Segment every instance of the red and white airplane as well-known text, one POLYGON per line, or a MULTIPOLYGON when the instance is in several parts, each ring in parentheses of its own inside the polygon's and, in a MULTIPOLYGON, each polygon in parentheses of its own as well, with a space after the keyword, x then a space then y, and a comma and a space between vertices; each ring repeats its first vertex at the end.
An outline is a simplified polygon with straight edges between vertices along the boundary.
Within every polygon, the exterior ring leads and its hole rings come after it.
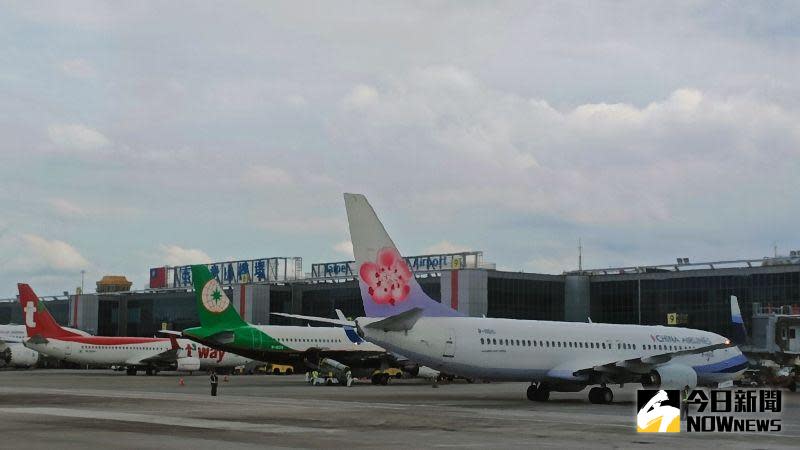
POLYGON ((245 364, 251 360, 238 355, 205 347, 184 339, 166 338, 87 336, 60 326, 54 319, 28 284, 18 284, 20 302, 23 308, 27 338, 24 342, 25 346, 42 354, 62 360, 79 364, 126 366, 128 375, 135 375, 138 370, 144 369, 147 375, 151 375, 162 369, 174 369, 180 371, 194 371, 215 368, 230 368, 245 364))

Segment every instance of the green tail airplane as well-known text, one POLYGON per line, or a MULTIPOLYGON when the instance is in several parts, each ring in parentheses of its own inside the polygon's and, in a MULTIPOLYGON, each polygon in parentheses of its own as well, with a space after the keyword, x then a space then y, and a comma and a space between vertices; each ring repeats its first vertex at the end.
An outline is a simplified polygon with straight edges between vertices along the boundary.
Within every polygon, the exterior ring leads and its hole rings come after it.
POLYGON ((199 318, 202 326, 183 330, 181 335, 198 343, 253 359, 273 363, 291 365, 299 372, 309 369, 319 369, 335 372, 343 377, 350 373, 355 376, 371 376, 376 370, 398 365, 397 358, 380 347, 365 341, 352 328, 328 327, 254 325, 243 320, 217 280, 205 265, 193 265, 191 268, 199 318))

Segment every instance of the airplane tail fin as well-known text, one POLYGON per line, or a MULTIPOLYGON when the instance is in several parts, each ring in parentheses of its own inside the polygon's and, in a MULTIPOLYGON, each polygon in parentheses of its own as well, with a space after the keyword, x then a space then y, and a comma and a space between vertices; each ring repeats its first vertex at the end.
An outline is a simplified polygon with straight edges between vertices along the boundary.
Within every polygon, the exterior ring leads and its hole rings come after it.
POLYGON ((732 343, 739 345, 747 343, 747 334, 737 297, 732 295, 730 298, 732 326, 732 334, 731 339, 732 343))
POLYGON ((80 334, 65 329, 58 324, 46 308, 44 302, 41 301, 28 284, 20 283, 18 284, 19 300, 23 310, 27 336, 30 338, 38 335, 44 338, 64 336, 76 336, 80 334))
POLYGON ((247 325, 236 310, 223 288, 205 265, 193 265, 191 268, 199 319, 203 328, 222 328, 229 329, 247 325))
POLYGON ((459 312, 430 298, 420 287, 406 261, 401 255, 371 206, 364 195, 344 193, 344 197, 353 249, 359 276, 359 284, 366 317, 388 317, 417 308, 422 309, 422 316, 460 316, 459 312))

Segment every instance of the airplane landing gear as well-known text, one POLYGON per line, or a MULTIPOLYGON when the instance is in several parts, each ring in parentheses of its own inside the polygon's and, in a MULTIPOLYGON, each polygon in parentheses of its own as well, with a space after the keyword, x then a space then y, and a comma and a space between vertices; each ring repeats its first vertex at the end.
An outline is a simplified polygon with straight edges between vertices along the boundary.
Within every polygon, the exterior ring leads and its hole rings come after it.
POLYGON ((528 387, 526 394, 529 400, 534 401, 543 402, 549 400, 550 391, 544 384, 540 383, 537 384, 533 383, 528 387))
POLYGON ((594 387, 590 389, 589 394, 589 401, 594 404, 611 404, 613 401, 613 393, 610 388, 604 386, 602 387, 594 387))
POLYGON ((135 376, 137 372, 137 369, 134 367, 128 367, 126 371, 126 374, 130 376, 135 376))

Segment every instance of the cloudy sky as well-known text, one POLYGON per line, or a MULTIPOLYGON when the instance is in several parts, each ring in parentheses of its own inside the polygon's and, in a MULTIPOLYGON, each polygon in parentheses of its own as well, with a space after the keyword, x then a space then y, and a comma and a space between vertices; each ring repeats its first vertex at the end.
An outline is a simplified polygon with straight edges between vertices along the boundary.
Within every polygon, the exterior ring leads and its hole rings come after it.
POLYGON ((268 256, 302 256, 306 264, 351 258, 341 192, 366 193, 405 254, 477 248, 502 269, 556 273, 576 267, 577 239, 582 237, 587 267, 667 263, 682 255, 697 261, 762 256, 799 247, 800 199, 800 7, 797 2, 555 2, 218 2, 19 2, 4 2, 0 28, 0 298, 16 294, 16 281, 29 281, 43 295, 74 289, 86 269, 88 291, 101 274, 125 274, 138 289, 146 286, 149 266, 268 256))

